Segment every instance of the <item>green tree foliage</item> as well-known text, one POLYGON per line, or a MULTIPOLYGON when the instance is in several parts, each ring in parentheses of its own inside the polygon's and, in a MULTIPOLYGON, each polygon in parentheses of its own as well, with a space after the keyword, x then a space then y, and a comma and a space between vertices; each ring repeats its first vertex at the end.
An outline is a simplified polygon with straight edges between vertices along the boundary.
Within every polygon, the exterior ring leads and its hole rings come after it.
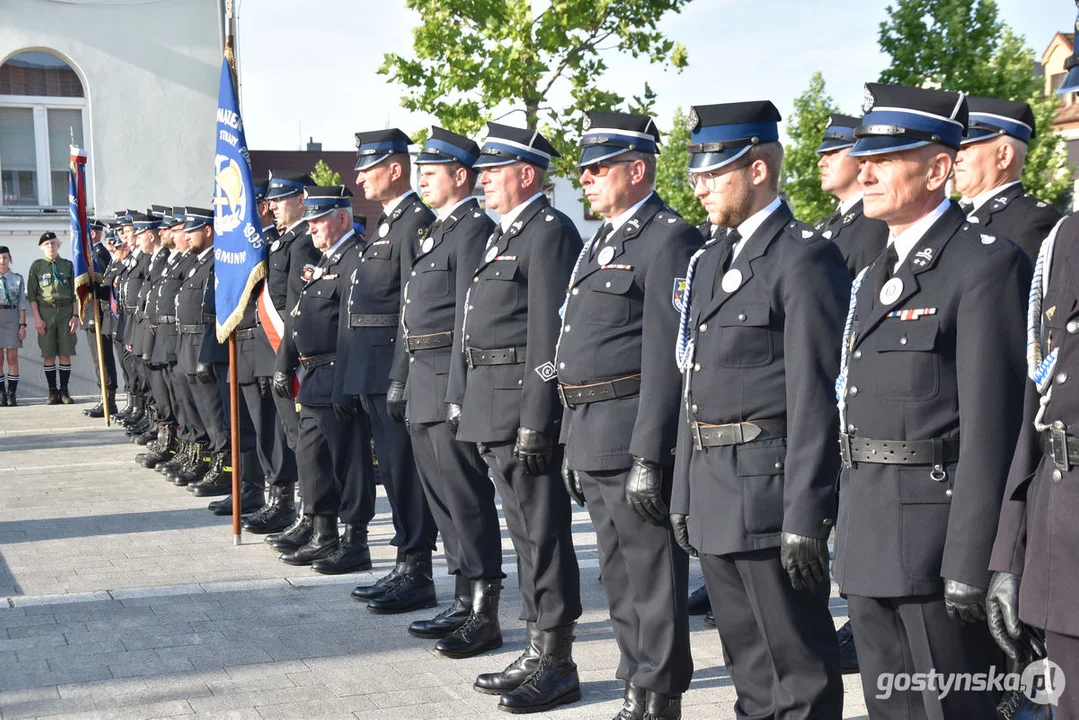
POLYGON ((332 170, 324 160, 320 159, 316 164, 311 174, 312 178, 317 185, 324 186, 341 185, 341 177, 339 173, 332 170))
POLYGON ((879 45, 892 60, 881 76, 881 82, 946 88, 974 95, 998 97, 1029 102, 1035 110, 1038 135, 1031 145, 1023 177, 1024 184, 1032 194, 1062 207, 1065 203, 1072 183, 1062 136, 1052 131, 1052 121, 1057 105, 1056 97, 1043 97, 1043 80, 1034 76, 1034 56, 1022 37, 1014 34, 1006 23, 1000 21, 995 0, 897 0, 887 10, 888 20, 880 24, 879 45))
POLYGON ((826 92, 824 78, 819 71, 812 76, 808 88, 794 100, 792 114, 787 120, 787 132, 790 139, 785 148, 783 168, 782 187, 790 202, 795 216, 805 222, 815 225, 830 215, 836 207, 836 198, 821 189, 817 150, 820 144, 831 113, 838 112, 834 101, 826 92))
POLYGON ((686 146, 690 140, 690 132, 686 128, 687 113, 679 106, 674 113, 671 130, 663 136, 657 161, 656 180, 656 188, 660 196, 689 222, 696 225, 706 220, 706 214, 687 182, 688 156, 686 146))
POLYGON ((413 30, 413 58, 389 52, 378 72, 405 87, 402 107, 431 114, 448 130, 475 136, 487 120, 501 121, 518 112, 527 128, 541 129, 563 156, 554 165, 555 172, 572 178, 575 174, 576 142, 581 133, 584 110, 608 110, 624 106, 646 110, 654 97, 649 87, 630 101, 616 93, 601 89, 607 65, 603 54, 611 49, 680 70, 688 64, 685 47, 665 37, 656 27, 667 12, 678 12, 691 0, 551 0, 543 11, 535 12, 533 0, 406 0, 406 7, 418 11, 422 23, 413 30), (568 103, 555 103, 555 96, 567 96, 568 103))

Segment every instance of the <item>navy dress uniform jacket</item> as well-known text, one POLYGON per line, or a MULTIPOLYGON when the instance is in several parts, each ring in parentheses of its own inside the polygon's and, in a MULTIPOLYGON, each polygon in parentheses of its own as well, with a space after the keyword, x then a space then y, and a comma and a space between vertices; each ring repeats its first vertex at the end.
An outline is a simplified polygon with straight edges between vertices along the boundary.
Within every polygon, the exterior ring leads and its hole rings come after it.
POLYGON ((448 397, 450 367, 454 348, 460 349, 460 331, 465 295, 471 283, 473 274, 482 257, 486 241, 494 228, 494 222, 472 198, 456 208, 443 220, 430 226, 430 249, 424 252, 423 247, 427 240, 422 240, 412 266, 404 295, 410 302, 402 307, 402 326, 410 337, 450 332, 450 344, 446 347, 410 353, 407 389, 408 397, 407 415, 412 423, 433 423, 445 421, 447 402, 462 403, 463 396, 448 397))
POLYGON ((999 192, 968 216, 968 221, 973 225, 980 225, 985 231, 1007 238, 1022 248, 1033 262, 1036 258, 1042 242, 1062 216, 1057 210, 1048 204, 1028 194, 1020 183, 999 192))
POLYGON ((819 228, 823 237, 835 243, 842 253, 852 280, 863 269, 886 247, 890 233, 887 224, 880 220, 869 218, 864 215, 864 202, 860 200, 845 213, 838 213, 819 228))
POLYGON ((565 408, 560 441, 564 444, 571 469, 589 471, 629 469, 635 456, 663 465, 673 465, 679 419, 680 375, 671 348, 675 347, 686 267, 694 251, 702 245, 701 233, 664 204, 654 192, 627 222, 594 251, 592 259, 583 258, 568 296, 556 361, 560 383, 574 386, 599 383, 640 374, 640 392, 635 395, 565 408), (613 256, 602 266, 599 261, 603 246, 613 248, 613 256))
POLYGON ((244 385, 254 383, 258 377, 272 377, 275 367, 275 353, 266 335, 260 328, 257 306, 265 279, 254 287, 239 323, 236 328, 237 355, 238 359, 237 375, 239 384, 244 385))
POLYGON ((472 442, 514 441, 521 426, 557 437, 562 415, 557 393, 554 357, 559 328, 558 310, 563 302, 572 269, 581 248, 581 238, 572 221, 541 196, 527 205, 509 228, 487 249, 472 279, 462 341, 455 345, 449 397, 464 397, 457 439, 472 442), (463 347, 486 349, 521 348, 524 362, 504 365, 479 365, 467 370, 463 347), (464 378, 463 394, 456 383, 464 378))
POLYGON ((141 322, 138 317, 138 305, 141 288, 148 275, 151 256, 145 253, 140 253, 135 257, 129 257, 128 261, 129 265, 128 271, 121 276, 121 298, 123 305, 123 314, 125 318, 123 325, 123 343, 132 347, 133 353, 137 356, 141 348, 138 344, 141 334, 141 322))
MULTIPOLYGON (((286 328, 286 333, 277 352, 275 370, 290 375, 301 366, 300 358, 322 355, 334 355, 337 351, 338 328, 342 298, 347 293, 350 282, 344 271, 344 258, 357 248, 357 240, 352 235, 332 255, 320 260, 303 285, 291 319, 286 328)), ((303 372, 297 401, 303 405, 330 406, 334 401, 334 380, 335 368, 341 361, 339 357, 332 362, 303 372)))
POLYGON ((177 370, 188 375, 195 375, 198 363, 228 362, 227 348, 216 340, 214 256, 213 248, 208 252, 201 259, 196 252, 179 291, 176 312, 180 332, 178 348, 177 370), (188 326, 203 325, 203 332, 196 334, 183 332, 184 325, 188 326))
POLYGON ((709 247, 699 260, 692 283, 689 329, 696 343, 695 364, 684 375, 686 404, 679 430, 671 513, 688 515, 691 545, 702 553, 717 555, 778 547, 781 531, 823 539, 829 535, 836 515, 835 484, 841 462, 836 442, 837 414, 833 387, 839 364, 839 346, 851 283, 840 253, 832 242, 824 240, 809 226, 794 220, 788 205, 782 203, 749 238, 729 268, 741 272, 742 282, 732 293, 722 290, 721 242, 709 247), (723 424, 777 418, 786 420, 786 436, 757 440, 745 444, 696 450, 689 423, 723 424))
POLYGON ((307 221, 301 221, 278 238, 269 242, 268 255, 267 278, 270 298, 281 317, 287 320, 288 313, 292 311, 304 285, 303 273, 305 266, 317 264, 321 254, 315 247, 308 231, 307 221))
MULTIPOLYGON (((1079 467, 1060 471, 1060 481, 1054 479, 1055 464, 1043 451, 1039 434, 1033 426, 1040 396, 1032 380, 1025 381, 1025 413, 1012 462, 989 569, 1022 576, 1019 603, 1020 618, 1029 625, 1073 637, 1079 636, 1079 616, 1075 611, 1079 583, 1075 571, 1079 556, 1079 539, 1075 519, 1079 513, 1079 467)), ((1068 435, 1079 434, 1079 396, 1074 385, 1079 379, 1079 271, 1079 216, 1071 215, 1058 232, 1047 291, 1042 303, 1042 323, 1052 335, 1052 347, 1059 349, 1049 401, 1041 421, 1047 425, 1062 422, 1068 435)))
POLYGON ((153 307, 147 312, 153 312, 151 319, 157 326, 151 362, 157 365, 171 365, 176 363, 179 343, 178 326, 176 319, 178 298, 179 292, 194 261, 195 255, 189 252, 171 254, 170 261, 164 269, 164 279, 157 287, 153 299, 153 307), (166 321, 171 317, 171 322, 166 321))
POLYGON ((939 483, 930 476, 931 467, 857 463, 842 473, 834 575, 843 593, 869 597, 903 597, 943 593, 944 578, 987 589, 989 559, 1010 462, 1022 415, 1025 311, 1032 264, 1016 245, 967 223, 961 210, 954 204, 928 230, 894 275, 903 282, 899 299, 887 306, 877 300, 873 279, 883 255, 870 266, 858 293, 848 369, 846 429, 852 436, 880 440, 924 440, 959 437, 958 462, 944 464, 945 477, 939 483), (901 310, 922 310, 918 319, 888 316, 901 310))
POLYGON ((156 337, 153 326, 157 324, 155 315, 157 290, 164 280, 165 270, 172 252, 168 247, 161 247, 156 254, 151 256, 151 260, 147 270, 147 276, 140 289, 138 305, 142 336, 140 356, 147 361, 151 360, 156 337))
POLYGON ((350 316, 361 315, 391 316, 400 314, 402 304, 401 291, 411 275, 413 259, 434 218, 433 214, 414 192, 399 203, 392 213, 380 223, 374 237, 345 256, 342 272, 351 284, 342 298, 338 345, 338 361, 335 382, 338 399, 368 394, 386 394, 391 380, 405 382, 408 377, 408 358, 404 348, 399 320, 391 325, 350 327, 350 316))

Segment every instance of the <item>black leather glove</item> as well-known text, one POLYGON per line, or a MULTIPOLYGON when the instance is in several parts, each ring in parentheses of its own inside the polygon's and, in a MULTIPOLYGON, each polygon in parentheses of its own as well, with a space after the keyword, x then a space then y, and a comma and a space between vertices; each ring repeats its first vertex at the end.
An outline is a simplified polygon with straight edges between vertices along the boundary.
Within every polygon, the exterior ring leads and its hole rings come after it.
POLYGON ((512 451, 512 455, 521 461, 529 475, 536 476, 543 474, 546 470, 551 457, 552 449, 551 440, 542 432, 524 427, 519 427, 517 438, 512 451))
POLYGON ((275 372, 272 378, 272 386, 274 394, 280 398, 288 400, 292 398, 292 383, 290 375, 282 372, 275 372))
POLYGON ((196 367, 196 376, 199 382, 205 384, 211 384, 216 382, 216 377, 211 364, 199 362, 196 367))
POLYGON ((683 514, 672 513, 669 517, 675 539, 678 545, 692 557, 697 557, 699 552, 690 544, 688 526, 688 517, 683 514))
POLYGON ((950 618, 959 625, 974 624, 986 620, 986 612, 987 590, 954 580, 944 579, 944 597, 947 611, 950 618))
POLYGON ((386 405, 387 411, 392 420, 399 423, 403 423, 405 419, 406 406, 405 383, 398 381, 391 381, 387 393, 386 405))
POLYGON ((561 471, 562 478, 566 488, 571 498, 575 502, 581 507, 585 507, 585 500, 582 487, 577 473, 569 468, 568 454, 564 456, 561 471))
POLYGON ((1019 619, 1018 604, 1021 577, 1010 573, 997 572, 992 576, 987 594, 986 603, 987 619, 990 632, 999 647, 1016 663, 1024 663, 1029 659, 1031 632, 1019 619))
POLYGON ((269 397, 271 390, 271 385, 270 378, 261 376, 256 378, 256 380, 259 390, 260 397, 265 398, 269 397))
POLYGON ((447 406, 446 419, 446 423, 452 433, 456 436, 459 428, 460 420, 462 409, 461 405, 454 403, 448 403, 447 406))
POLYGON ((333 407, 335 415, 340 421, 352 421, 358 418, 360 413, 358 405, 358 397, 355 396, 345 397, 344 403, 334 403, 333 407))
POLYGON ((662 494, 663 486, 662 465, 635 456, 625 485, 625 497, 632 510, 645 522, 662 527, 668 520, 669 511, 662 494))
POLYGON ((780 557, 781 565, 788 574, 794 590, 810 589, 820 582, 825 582, 828 578, 829 557, 826 539, 819 539, 786 532, 781 532, 780 557))

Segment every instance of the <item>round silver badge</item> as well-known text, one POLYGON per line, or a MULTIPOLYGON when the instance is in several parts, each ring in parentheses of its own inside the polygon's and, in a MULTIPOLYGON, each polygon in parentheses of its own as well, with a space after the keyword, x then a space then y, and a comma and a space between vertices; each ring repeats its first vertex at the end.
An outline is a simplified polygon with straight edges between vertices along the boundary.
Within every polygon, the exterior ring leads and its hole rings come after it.
POLYGON ((424 254, 430 252, 433 247, 434 242, 432 238, 428 237, 421 244, 421 249, 424 254))
POLYGON ((485 262, 489 263, 493 261, 497 257, 498 253, 498 247, 491 247, 487 252, 485 256, 485 262))
POLYGON ((281 245, 281 241, 280 240, 276 240, 271 244, 270 249, 271 252, 275 252, 279 249, 281 245))
POLYGON ((384 238, 389 233, 390 229, 389 225, 385 223, 379 225, 378 233, 380 238, 384 238))
POLYGON ((741 271, 737 269, 730 269, 724 274, 721 282, 721 286, 724 292, 732 293, 739 288, 743 281, 743 277, 741 271))
POLYGON ((312 272, 312 278, 318 280, 324 273, 324 269, 320 267, 315 267, 312 272))
POLYGON ((608 246, 601 249, 598 254, 597 258, 599 265, 606 265, 612 260, 615 254, 615 251, 613 247, 608 246))
POLYGON ((896 277, 887 281, 880 292, 879 299, 882 304, 887 305, 894 304, 898 299, 902 293, 904 285, 901 278, 896 277))

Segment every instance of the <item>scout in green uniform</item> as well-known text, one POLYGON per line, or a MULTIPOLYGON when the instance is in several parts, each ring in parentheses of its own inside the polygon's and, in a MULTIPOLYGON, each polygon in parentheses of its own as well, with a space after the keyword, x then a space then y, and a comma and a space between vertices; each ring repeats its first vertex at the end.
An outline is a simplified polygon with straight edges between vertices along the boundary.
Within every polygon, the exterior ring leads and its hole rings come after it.
POLYGON ((74 266, 70 261, 59 257, 60 242, 54 232, 44 232, 38 242, 44 257, 31 265, 28 277, 28 297, 33 315, 50 395, 45 403, 51 405, 61 403, 70 404, 74 402, 68 392, 71 356, 76 354, 76 332, 80 325, 74 288, 74 266), (59 355, 59 391, 57 392, 56 361, 59 355))

